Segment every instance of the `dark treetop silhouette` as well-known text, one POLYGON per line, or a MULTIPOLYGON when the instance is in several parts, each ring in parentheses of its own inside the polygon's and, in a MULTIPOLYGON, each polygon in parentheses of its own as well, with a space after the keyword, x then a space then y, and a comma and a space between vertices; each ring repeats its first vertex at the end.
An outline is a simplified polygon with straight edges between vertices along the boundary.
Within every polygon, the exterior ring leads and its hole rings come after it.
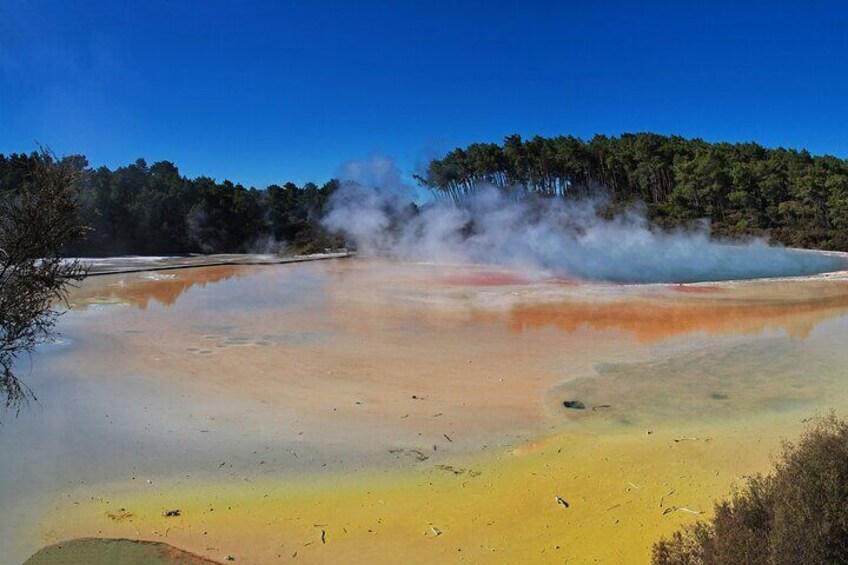
MULTIPOLYGON (((830 156, 814 156, 805 151, 766 148, 754 143, 728 144, 639 132, 618 137, 596 136, 587 141, 571 136, 523 140, 519 135, 508 136, 502 144, 477 143, 455 150, 430 163, 426 175, 416 177, 438 197, 459 200, 483 183, 515 188, 540 197, 580 197, 603 191, 612 197, 611 213, 635 202, 644 202, 651 222, 662 227, 680 226, 707 218, 714 234, 721 236, 767 235, 786 245, 848 251, 848 161, 830 156)), ((205 177, 186 179, 172 162, 162 161, 149 165, 142 159, 113 171, 105 167, 88 170, 80 186, 82 218, 94 228, 90 236, 65 247, 73 255, 164 254, 215 252, 274 251, 283 242, 294 252, 313 252, 342 242, 320 226, 324 208, 340 182, 271 185, 261 190, 205 177)), ((14 154, 0 157, 0 193, 16 188, 38 155, 14 154)), ((84 156, 66 158, 82 170, 89 166, 84 156)))

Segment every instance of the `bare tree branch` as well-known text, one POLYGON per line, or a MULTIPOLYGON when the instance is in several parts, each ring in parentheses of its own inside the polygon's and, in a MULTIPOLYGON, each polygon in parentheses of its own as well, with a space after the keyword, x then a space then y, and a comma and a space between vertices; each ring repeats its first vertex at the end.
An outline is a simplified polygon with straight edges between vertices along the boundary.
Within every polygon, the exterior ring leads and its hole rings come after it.
POLYGON ((15 361, 22 353, 31 353, 37 345, 52 337, 59 311, 55 306, 67 303, 68 288, 84 278, 87 268, 77 260, 66 260, 61 257, 62 247, 84 237, 89 228, 79 220, 79 181, 83 172, 70 161, 58 160, 49 150, 43 149, 32 158, 32 164, 21 185, 0 194, 0 398, 7 409, 19 410, 27 401, 36 398, 30 389, 15 374, 15 361))

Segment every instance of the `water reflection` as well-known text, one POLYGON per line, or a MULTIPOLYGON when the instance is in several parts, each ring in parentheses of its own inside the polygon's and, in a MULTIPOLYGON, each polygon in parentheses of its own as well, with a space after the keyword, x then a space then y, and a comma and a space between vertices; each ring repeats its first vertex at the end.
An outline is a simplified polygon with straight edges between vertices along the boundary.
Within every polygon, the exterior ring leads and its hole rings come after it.
POLYGON ((842 285, 833 288, 839 292, 830 296, 767 300, 737 299, 725 297, 714 297, 713 292, 704 292, 711 297, 698 300, 662 300, 645 298, 611 302, 566 302, 550 304, 516 305, 509 314, 508 327, 514 333, 553 326, 564 333, 571 333, 587 328, 598 331, 617 330, 632 334, 640 343, 650 344, 678 336, 696 333, 711 335, 727 335, 731 334, 754 335, 778 329, 795 338, 806 338, 820 322, 848 314, 848 288, 842 285))
POLYGON ((252 266, 224 265, 124 275, 113 275, 89 279, 84 286, 73 293, 71 301, 73 307, 83 309, 98 304, 119 303, 128 304, 141 310, 146 310, 153 302, 168 307, 173 306, 191 288, 197 286, 203 289, 206 285, 244 276, 251 272, 252 266))
MULTIPOLYGON (((330 276, 341 298, 333 304, 336 320, 345 319, 344 313, 359 306, 368 308, 372 315, 386 312, 386 306, 397 302, 396 298, 412 298, 417 322, 426 324, 430 318, 442 325, 464 311, 461 302, 485 296, 513 304, 506 310, 472 307, 474 324, 505 324, 511 334, 552 327, 568 334, 587 329, 597 331, 617 330, 632 335, 639 344, 651 344, 679 336, 701 333, 708 335, 757 335, 770 330, 781 330, 791 337, 805 339, 820 322, 848 314, 848 285, 844 281, 765 283, 738 287, 698 285, 669 286, 659 292, 644 290, 619 294, 619 290, 603 291, 594 299, 584 294, 586 287, 571 281, 548 281, 536 283, 511 272, 399 267, 367 270, 357 263, 310 265, 294 270, 272 268, 233 289, 226 289, 221 304, 234 313, 279 308, 292 300, 301 306, 309 306, 314 316, 325 307, 327 297, 319 291, 330 276), (480 287, 480 292, 452 294, 456 286, 480 287)), ((152 303, 171 308, 191 289, 256 274, 261 267, 238 265, 218 266, 89 278, 71 297, 73 307, 83 309, 96 305, 122 303, 145 311, 152 303)), ((360 311, 352 317, 362 322, 360 311)), ((211 304, 203 304, 207 313, 211 304)))

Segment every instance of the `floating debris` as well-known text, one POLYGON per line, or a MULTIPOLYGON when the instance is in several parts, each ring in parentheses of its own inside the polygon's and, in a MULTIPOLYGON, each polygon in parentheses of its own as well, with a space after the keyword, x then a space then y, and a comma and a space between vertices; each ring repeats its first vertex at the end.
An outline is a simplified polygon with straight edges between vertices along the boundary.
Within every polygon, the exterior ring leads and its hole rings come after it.
POLYGON ((435 466, 435 468, 441 470, 449 472, 455 475, 461 475, 466 473, 471 477, 475 477, 479 476, 483 472, 475 470, 459 467, 455 467, 451 465, 440 464, 435 466))
POLYGON ((661 509, 664 505, 666 497, 670 497, 676 493, 676 489, 671 489, 671 491, 666 494, 662 496, 659 505, 661 509))
POLYGON ((437 527, 431 524, 430 527, 434 535, 438 537, 439 536, 442 534, 442 531, 437 527))
POLYGON ((170 510, 163 512, 162 516, 167 517, 177 517, 181 516, 181 511, 178 509, 173 509, 175 510, 170 510))
POLYGON ((563 407, 571 409, 584 410, 586 407, 584 403, 578 400, 563 400, 563 407))
POLYGON ((119 511, 114 513, 110 512, 105 513, 108 518, 116 522, 122 522, 130 519, 135 517, 135 514, 128 512, 122 507, 119 511))
POLYGON ((387 450, 390 454, 396 455, 400 455, 405 454, 414 457, 419 461, 424 461, 430 458, 421 451, 422 450, 416 449, 392 448, 387 450))
POLYGON ((689 509, 685 507, 676 506, 672 506, 663 511, 663 516, 673 512, 678 511, 685 512, 690 514, 699 515, 705 513, 702 511, 698 511, 689 509))
POLYGON ((411 455, 415 456, 418 461, 424 461, 430 458, 421 451, 416 449, 411 449, 413 450, 408 450, 408 453, 413 454, 411 455))
POLYGON ((558 495, 556 495, 555 498, 555 502, 565 508, 569 508, 570 507, 569 503, 562 498, 558 495))

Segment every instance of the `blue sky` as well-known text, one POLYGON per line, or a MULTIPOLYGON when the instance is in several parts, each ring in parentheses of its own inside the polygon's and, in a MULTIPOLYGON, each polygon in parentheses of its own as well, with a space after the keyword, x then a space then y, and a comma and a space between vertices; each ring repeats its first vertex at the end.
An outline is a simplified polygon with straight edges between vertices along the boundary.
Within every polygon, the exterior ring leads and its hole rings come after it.
POLYGON ((204 174, 259 186, 286 180, 324 180, 337 173, 342 162, 378 154, 392 156, 407 174, 436 154, 473 141, 499 141, 509 133, 552 135, 652 131, 731 141, 755 140, 769 146, 808 147, 812 152, 848 157, 848 7, 836 2, 630 2, 278 2, 90 1, 64 2, 4 0, 0 3, 0 153, 30 151, 42 142, 61 154, 84 153, 94 165, 118 166, 140 157, 172 160, 189 176, 204 174))

